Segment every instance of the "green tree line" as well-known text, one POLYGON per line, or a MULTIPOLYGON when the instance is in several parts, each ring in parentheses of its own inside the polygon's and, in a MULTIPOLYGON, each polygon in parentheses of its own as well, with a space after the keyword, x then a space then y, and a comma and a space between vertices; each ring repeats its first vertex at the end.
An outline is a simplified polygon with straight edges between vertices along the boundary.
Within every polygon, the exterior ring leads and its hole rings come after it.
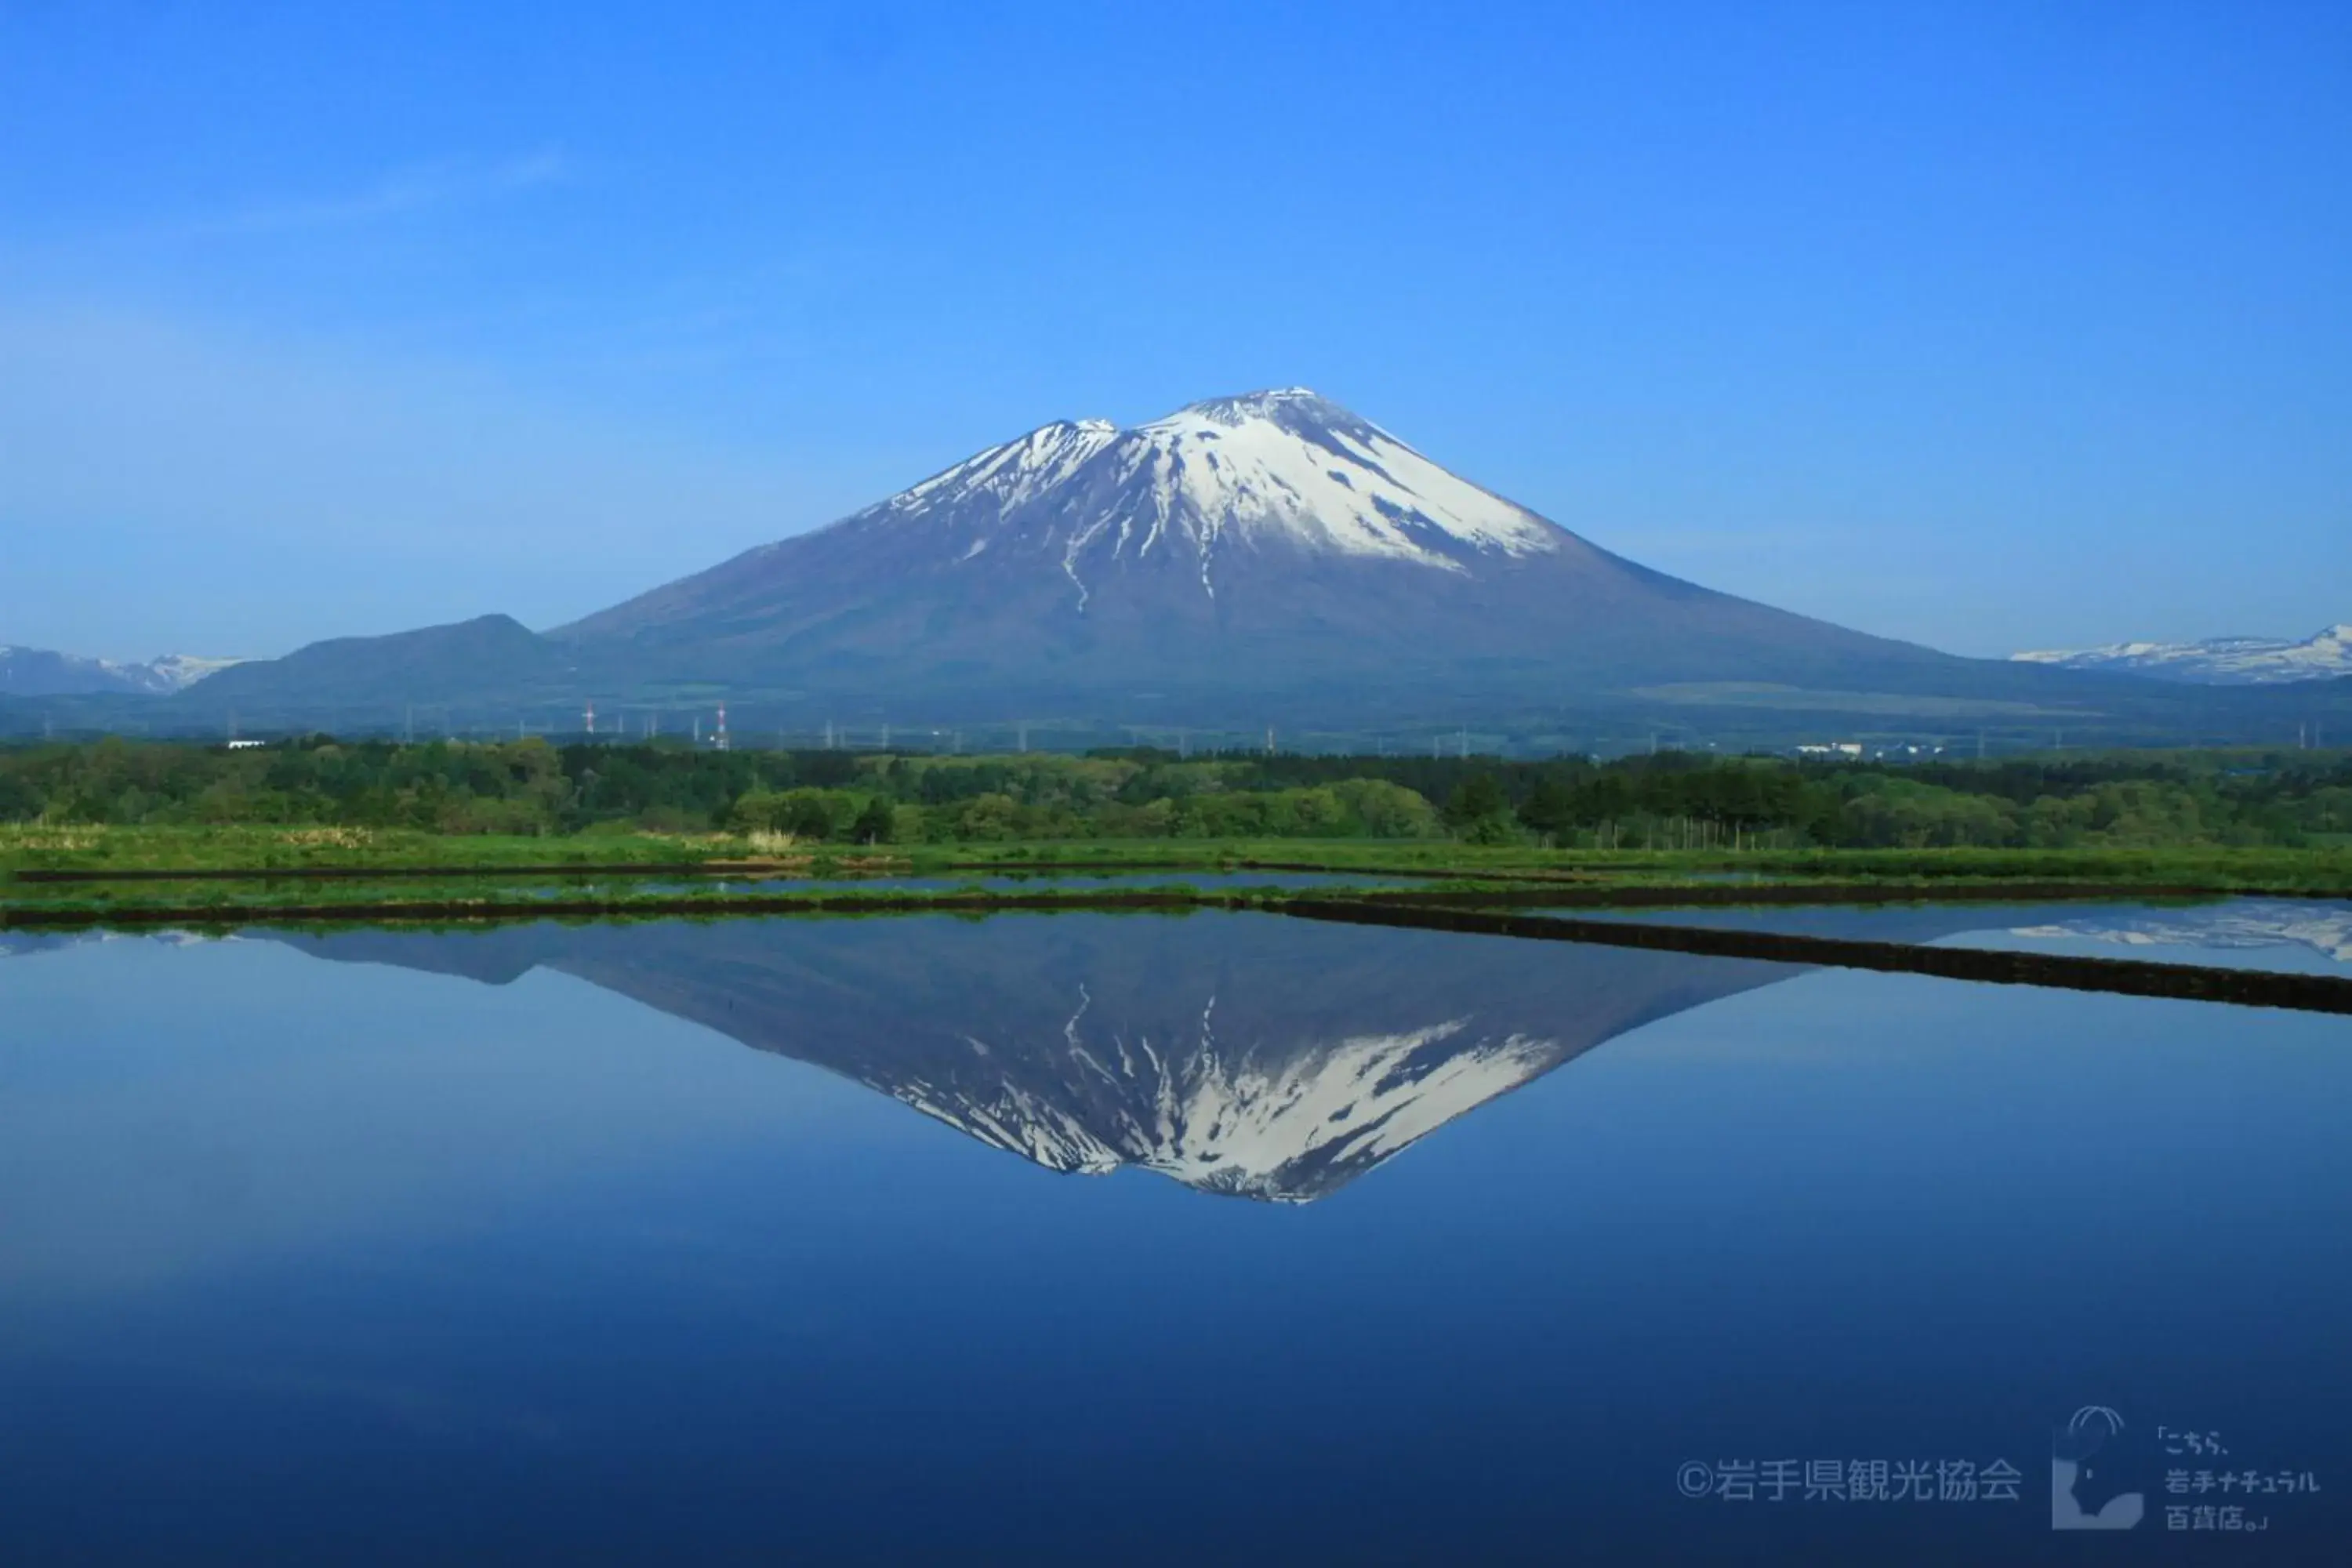
POLYGON ((1178 756, 1152 750, 971 757, 839 752, 720 752, 675 743, 556 746, 538 738, 502 743, 344 742, 320 737, 248 749, 124 741, 0 748, 0 821, 128 825, 313 825, 418 828, 454 834, 574 834, 609 825, 660 831, 762 831, 847 844, 1159 837, 1427 837, 1584 847, 2064 847, 2087 846, 2300 845, 2352 842, 2352 757, 2341 752, 2141 752, 1916 765, 1669 753, 1616 761, 1276 755, 1178 756))

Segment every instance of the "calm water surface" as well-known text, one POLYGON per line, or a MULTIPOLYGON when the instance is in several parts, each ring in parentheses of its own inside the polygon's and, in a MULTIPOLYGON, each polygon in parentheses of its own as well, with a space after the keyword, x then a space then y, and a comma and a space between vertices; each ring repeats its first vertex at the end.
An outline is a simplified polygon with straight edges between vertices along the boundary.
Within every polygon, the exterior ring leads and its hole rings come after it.
MULTIPOLYGON (((681 1562, 1985 1563, 2351 1562, 2352 1020, 1230 914, 719 922, 176 940, 0 940, 0 1563, 681 1562), (2139 1527, 2114 1540, 2052 1530, 2054 1428, 2071 1509, 2140 1495, 2139 1527)), ((1983 911, 1908 912, 1810 917, 1829 934, 1982 941, 1983 911)), ((2084 929, 2022 940, 2109 943, 2084 929)))
POLYGON ((1750 906, 1672 908, 1564 909, 1557 912, 1585 918, 1965 946, 2292 973, 2352 975, 2352 902, 2313 899, 2242 898, 2195 903, 1962 903, 1873 907, 1750 906))

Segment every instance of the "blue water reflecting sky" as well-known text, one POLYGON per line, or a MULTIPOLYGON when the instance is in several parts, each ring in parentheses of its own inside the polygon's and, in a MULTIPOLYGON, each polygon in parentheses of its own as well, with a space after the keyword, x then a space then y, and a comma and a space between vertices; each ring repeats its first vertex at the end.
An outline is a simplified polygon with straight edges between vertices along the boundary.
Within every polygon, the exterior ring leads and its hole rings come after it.
POLYGON ((2131 903, 2081 901, 2011 904, 1982 902, 1879 906, 1865 913, 1854 907, 1781 905, 1565 909, 1558 912, 1581 918, 1835 936, 1874 935, 1888 941, 1919 941, 1967 946, 2298 973, 2352 974, 2352 902, 2303 898, 2237 898, 2197 902, 2131 903))
POLYGON ((436 1560, 2074 1562, 2083 1542, 2048 1531, 2050 1426, 2085 1402, 2221 1434, 2250 1464, 2315 1473, 2319 1494, 2254 1499, 2272 1529, 2236 1540, 2165 1531, 2160 1508, 2111 1561, 2342 1562, 2352 1449, 2337 1428, 2352 1379, 2343 1332, 2352 1171, 2340 1133, 2352 1031, 2341 1018, 1222 916, 605 927, 509 936, 90 942, 0 959, 0 1556, 14 1561, 436 1560), (1783 1458, 2008 1460, 2025 1477, 2019 1503, 1745 1502, 1677 1496, 1679 1464, 1783 1458), (1370 1041, 1359 1100, 1389 1120, 1339 1146, 1325 1103, 1370 1041), (1194 1120, 1147 1146, 1126 1131, 1144 1083, 1194 1120))

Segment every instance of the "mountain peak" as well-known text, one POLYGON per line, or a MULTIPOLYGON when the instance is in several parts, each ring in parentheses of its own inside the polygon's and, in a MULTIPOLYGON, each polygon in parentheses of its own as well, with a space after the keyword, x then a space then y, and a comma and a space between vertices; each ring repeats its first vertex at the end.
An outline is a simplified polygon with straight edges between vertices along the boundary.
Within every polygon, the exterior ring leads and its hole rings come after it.
POLYGON ((1277 545, 1315 555, 1374 559, 1465 573, 1471 562, 1552 552, 1570 536, 1530 511, 1455 476, 1385 431, 1307 388, 1292 386, 1203 400, 1129 432, 1106 459, 1119 468, 1129 521, 1120 532, 1149 542, 1172 538, 1202 560, 1202 589, 1214 598, 1210 557, 1229 547, 1277 545))
POLYGON ((1275 548, 1314 555, 1386 560, 1463 574, 1475 562, 1554 552, 1567 535, 1535 515, 1452 474, 1387 433, 1306 387, 1291 386, 1206 399, 1128 430, 1101 420, 1057 421, 988 449, 835 526, 852 531, 880 523, 903 541, 910 525, 940 539, 960 564, 1025 551, 1064 581, 1081 613, 1104 574, 1181 560, 1181 574, 1205 600, 1214 601, 1219 568, 1234 551, 1275 548))
POLYGON ((1293 386, 1256 391, 1207 399, 1190 404, 1144 428, 1172 423, 1192 416, 1235 426, 1247 420, 1304 415, 1313 418, 1361 425, 1354 415, 1305 386, 1293 386))

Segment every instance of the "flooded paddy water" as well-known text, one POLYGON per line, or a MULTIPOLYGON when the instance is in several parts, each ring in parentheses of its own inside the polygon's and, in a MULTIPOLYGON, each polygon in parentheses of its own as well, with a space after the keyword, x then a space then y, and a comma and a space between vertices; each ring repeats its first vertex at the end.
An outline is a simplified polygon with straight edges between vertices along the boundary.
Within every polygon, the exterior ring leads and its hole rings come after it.
MULTIPOLYGON (((1211 911, 242 932, 230 939, 0 933, 0 1561, 660 1559, 688 1561, 2024 1563, 2082 1561, 2074 1523, 2138 1520, 2113 1562, 2340 1563, 2352 1548, 2352 1355, 2342 1329, 2352 1277, 2352 1020, 2342 1016, 1211 911)), ((2209 904, 1640 911, 1630 919, 2340 971, 2342 904, 2209 904)))

